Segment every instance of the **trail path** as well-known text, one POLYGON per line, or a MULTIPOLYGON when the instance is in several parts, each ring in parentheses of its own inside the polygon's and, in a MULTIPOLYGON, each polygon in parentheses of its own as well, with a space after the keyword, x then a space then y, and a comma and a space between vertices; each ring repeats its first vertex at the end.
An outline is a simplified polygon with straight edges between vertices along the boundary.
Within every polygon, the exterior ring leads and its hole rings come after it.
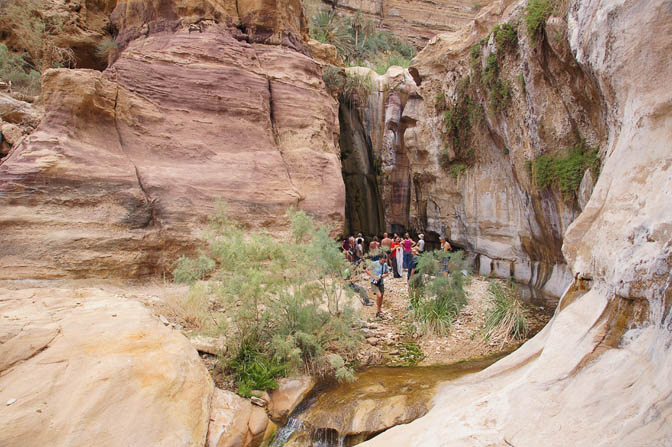
MULTIPOLYGON (((480 332, 485 323, 485 316, 489 301, 487 289, 491 279, 476 276, 464 287, 467 294, 467 303, 454 323, 448 335, 443 337, 432 335, 419 336, 411 327, 412 322, 407 281, 405 276, 401 278, 389 278, 385 280, 385 292, 382 309, 384 318, 375 318, 376 306, 362 306, 366 343, 359 356, 360 362, 365 365, 382 364, 396 364, 408 358, 407 345, 415 343, 425 356, 420 364, 450 363, 464 359, 489 355, 500 352, 512 351, 526 340, 516 340, 502 346, 498 343, 486 341, 480 336, 480 332)), ((553 309, 530 305, 529 309, 530 337, 537 333, 551 318, 553 309)), ((369 283, 362 274, 356 277, 356 282, 367 289, 369 297, 373 301, 375 296, 369 283)))

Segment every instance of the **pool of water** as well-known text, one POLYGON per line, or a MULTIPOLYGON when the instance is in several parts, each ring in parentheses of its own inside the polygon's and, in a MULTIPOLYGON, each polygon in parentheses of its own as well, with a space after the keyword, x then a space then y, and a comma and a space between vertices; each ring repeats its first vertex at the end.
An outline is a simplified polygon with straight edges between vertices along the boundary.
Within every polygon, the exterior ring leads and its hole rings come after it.
POLYGON ((290 417, 287 424, 278 430, 271 446, 315 447, 350 446, 360 443, 393 426, 409 422, 429 412, 438 385, 484 369, 507 354, 503 353, 488 357, 469 360, 447 365, 415 367, 372 367, 359 372, 355 381, 350 383, 330 383, 319 386, 300 404, 290 417))

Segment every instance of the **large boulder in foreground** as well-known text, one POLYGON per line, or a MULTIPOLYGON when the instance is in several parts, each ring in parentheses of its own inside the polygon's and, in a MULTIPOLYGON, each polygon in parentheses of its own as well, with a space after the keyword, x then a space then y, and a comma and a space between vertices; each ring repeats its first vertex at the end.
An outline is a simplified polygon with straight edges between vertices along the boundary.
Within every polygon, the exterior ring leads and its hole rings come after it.
POLYGON ((294 205, 336 231, 343 227, 345 194, 339 158, 337 105, 325 88, 320 65, 302 53, 277 45, 250 44, 235 39, 226 26, 212 26, 200 32, 160 32, 132 41, 112 67, 102 73, 90 70, 52 70, 43 78, 43 96, 46 113, 39 127, 0 164, 0 268, 0 278, 83 276, 137 276, 169 270, 180 252, 193 248, 218 199, 228 202, 232 216, 251 226, 280 229, 286 224, 285 211, 294 205))
POLYGON ((0 445, 29 447, 47 446, 64 447, 89 446, 153 446, 190 447, 203 446, 206 440, 213 383, 196 352, 184 336, 165 327, 138 302, 116 298, 98 289, 26 289, 19 291, 1 289, 0 294, 0 375, 0 445))

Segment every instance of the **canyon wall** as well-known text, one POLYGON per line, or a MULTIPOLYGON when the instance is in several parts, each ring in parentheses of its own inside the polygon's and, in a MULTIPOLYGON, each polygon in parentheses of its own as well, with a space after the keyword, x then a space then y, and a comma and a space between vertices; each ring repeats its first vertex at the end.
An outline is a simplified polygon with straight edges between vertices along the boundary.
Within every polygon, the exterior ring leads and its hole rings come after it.
POLYGON ((42 101, 46 114, 37 128, 0 161, 0 184, 1 278, 11 279, 74 276, 110 276, 131 277, 169 270, 179 253, 193 249, 219 198, 227 202, 233 218, 242 218, 246 225, 281 230, 287 222, 283 214, 291 205, 304 210, 337 233, 343 228, 345 194, 339 161, 337 104, 324 87, 321 67, 302 44, 306 31, 300 1, 281 2, 216 2, 206 8, 199 2, 181 4, 120 3, 111 15, 118 32, 119 56, 104 72, 89 70, 50 70, 44 75, 42 101))
POLYGON ((380 165, 379 182, 388 231, 401 232, 408 228, 424 233, 431 244, 444 234, 454 245, 476 255, 476 268, 481 274, 513 279, 545 291, 549 296, 559 297, 571 279, 561 249, 564 232, 582 210, 592 190, 593 171, 584 167, 579 173, 585 177, 578 192, 561 192, 557 186, 540 187, 534 179, 532 165, 541 155, 563 157, 575 147, 604 148, 606 137, 604 102, 591 75, 581 68, 569 51, 565 20, 555 17, 550 19, 543 38, 527 35, 520 5, 509 2, 495 2, 469 26, 456 33, 437 36, 414 60, 409 73, 393 67, 384 77, 361 69, 354 69, 371 78, 376 86, 375 90, 358 110, 360 123, 367 129, 374 157, 380 165), (505 44, 498 44, 493 27, 505 17, 509 18, 515 38, 505 44))
MULTIPOLYGON (((672 135, 672 96, 668 87, 671 81, 672 10, 668 1, 622 2, 596 0, 568 2, 567 33, 570 50, 582 72, 592 80, 604 108, 604 141, 602 167, 593 192, 582 211, 566 229, 562 251, 576 280, 565 292, 553 319, 542 332, 515 352, 479 374, 443 387, 428 415, 408 425, 394 428, 363 445, 371 446, 410 445, 462 446, 489 445, 665 446, 670 444, 672 413, 672 323, 670 277, 672 262, 672 213, 668 205, 672 188, 670 139, 672 135)), ((444 36, 446 59, 459 52, 459 39, 455 36, 444 36)), ((520 5, 514 3, 502 17, 509 18, 520 5)))
POLYGON ((447 0, 425 1, 375 0, 322 0, 340 14, 350 16, 358 13, 367 18, 374 21, 380 28, 389 31, 394 35, 411 42, 418 48, 422 48, 434 36, 443 32, 454 31, 469 23, 483 7, 490 3, 490 0, 447 0))

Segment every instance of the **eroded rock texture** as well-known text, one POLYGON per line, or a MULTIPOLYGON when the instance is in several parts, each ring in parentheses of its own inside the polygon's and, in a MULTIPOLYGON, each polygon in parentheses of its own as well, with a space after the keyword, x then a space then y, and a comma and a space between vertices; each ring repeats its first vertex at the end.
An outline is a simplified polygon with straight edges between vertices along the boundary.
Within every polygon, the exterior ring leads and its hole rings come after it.
POLYGON ((231 27, 213 25, 192 33, 186 29, 153 33, 130 42, 117 61, 103 73, 84 70, 53 70, 44 75, 43 96, 46 113, 38 129, 2 161, 0 176, 2 278, 76 276, 135 276, 168 269, 179 251, 192 247, 218 198, 230 203, 231 215, 252 226, 282 228, 286 209, 293 205, 313 215, 317 221, 340 231, 343 222, 344 192, 337 146, 338 131, 337 104, 325 91, 320 66, 309 57, 285 46, 256 44, 234 38, 231 27))
POLYGON ((322 0, 326 3, 332 4, 335 10, 342 14, 351 15, 358 13, 365 17, 374 21, 382 28, 397 36, 414 43, 418 48, 422 48, 430 39, 439 33, 457 30, 466 24, 476 16, 482 8, 491 2, 491 0, 440 0, 436 1, 394 0, 322 0))
POLYGON ((487 32, 505 17, 515 25, 521 17, 522 9, 510 2, 495 2, 469 26, 456 33, 437 36, 415 59, 409 74, 393 68, 384 77, 369 73, 377 87, 364 106, 357 109, 359 121, 367 131, 375 157, 380 164, 379 180, 387 230, 399 232, 409 228, 424 233, 430 244, 445 234, 453 245, 477 254, 476 268, 481 274, 510 278, 545 291, 550 296, 559 297, 571 279, 561 249, 564 232, 580 212, 592 190, 591 173, 587 171, 585 185, 578 194, 562 194, 555 188, 540 188, 533 180, 529 164, 544 153, 563 157, 569 148, 584 140, 587 146, 603 147, 606 137, 604 104, 591 75, 583 70, 569 53, 564 19, 558 19, 560 30, 546 32, 549 37, 538 42, 526 34, 524 23, 517 26, 517 40, 507 46, 497 45, 495 35, 487 32), (485 84, 493 72, 495 81, 508 89, 508 99, 493 106, 493 88, 485 84))
POLYGON ((672 78, 668 56, 672 50, 672 11, 666 1, 624 3, 596 0, 569 3, 568 34, 571 51, 582 70, 594 80, 605 105, 606 138, 602 170, 587 205, 566 231, 562 251, 577 279, 563 297, 554 318, 543 331, 517 351, 480 374, 444 388, 429 415, 406 426, 391 429, 365 445, 433 445, 442 446, 493 445, 599 445, 666 446, 672 438, 672 351, 670 269, 672 263, 670 193, 672 187, 670 139, 672 135, 671 93, 667 87, 672 78))
POLYGON ((192 447, 205 445, 213 384, 209 374, 195 350, 184 336, 165 327, 140 303, 115 297, 99 289, 44 289, 0 290, 0 310, 3 317, 0 322, 0 419, 0 444, 4 446, 68 446, 115 445, 140 446, 158 445, 192 447))

